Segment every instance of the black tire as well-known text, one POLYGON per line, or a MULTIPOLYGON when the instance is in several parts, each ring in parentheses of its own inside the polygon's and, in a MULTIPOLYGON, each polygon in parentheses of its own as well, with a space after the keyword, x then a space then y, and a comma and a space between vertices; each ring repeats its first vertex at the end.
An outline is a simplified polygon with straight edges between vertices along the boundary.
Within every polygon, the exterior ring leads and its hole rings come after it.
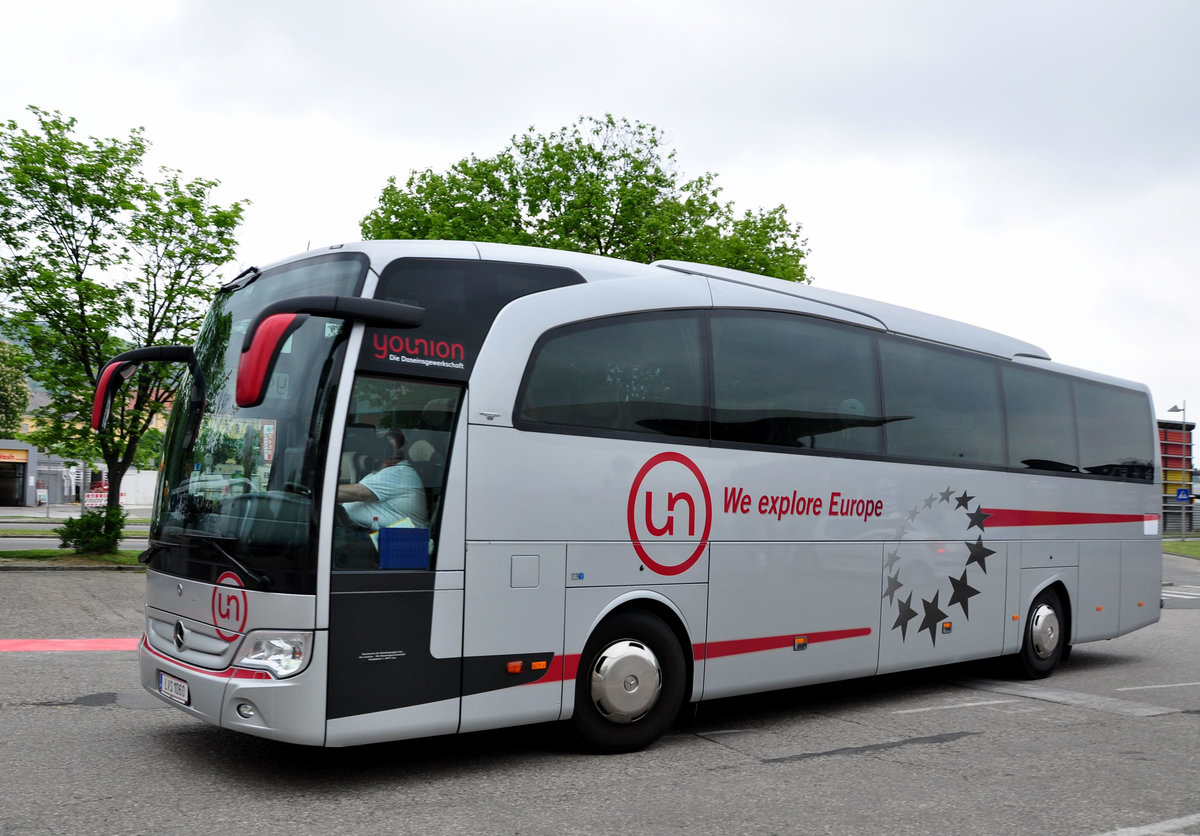
POLYGON ((1060 597, 1053 589, 1045 589, 1032 602, 1024 627, 1021 649, 1017 656, 1017 673, 1029 679, 1041 679, 1049 676, 1067 655, 1068 627, 1066 616, 1060 597))
POLYGON ((615 614, 600 624, 586 644, 576 678, 575 705, 571 722, 580 741, 591 750, 607 754, 637 751, 651 744, 671 727, 684 700, 686 667, 682 649, 676 635, 659 617, 644 611, 629 611, 615 614))

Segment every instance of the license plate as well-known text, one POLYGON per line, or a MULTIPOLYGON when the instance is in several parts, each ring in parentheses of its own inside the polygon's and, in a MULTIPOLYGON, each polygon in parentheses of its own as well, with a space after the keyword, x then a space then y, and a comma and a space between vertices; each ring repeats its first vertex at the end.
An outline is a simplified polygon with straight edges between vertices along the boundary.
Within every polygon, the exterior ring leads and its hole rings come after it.
POLYGON ((158 692, 168 698, 185 705, 189 704, 189 687, 187 682, 159 671, 158 692))

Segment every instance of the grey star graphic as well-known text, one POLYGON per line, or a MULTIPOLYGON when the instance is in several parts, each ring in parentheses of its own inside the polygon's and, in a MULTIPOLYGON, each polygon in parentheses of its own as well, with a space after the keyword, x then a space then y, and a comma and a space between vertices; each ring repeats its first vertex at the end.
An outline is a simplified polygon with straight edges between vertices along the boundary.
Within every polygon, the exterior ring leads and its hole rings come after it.
POLYGON ((956 509, 969 509, 969 503, 976 498, 973 496, 968 496, 965 490, 961 496, 955 498, 957 503, 956 509))
POLYGON ((970 598, 981 593, 967 583, 967 573, 965 568, 960 578, 956 579, 950 575, 949 579, 954 591, 949 599, 948 606, 952 606, 956 604, 960 605, 963 611, 965 617, 969 618, 969 614, 968 607, 970 598))
POLYGON ((887 558, 884 565, 885 570, 891 570, 900 559, 897 548, 888 554, 887 558))
POLYGON ((913 521, 919 514, 919 509, 913 508, 907 513, 906 520, 909 522, 913 521))
POLYGON ((917 613, 911 607, 912 593, 910 593, 907 599, 898 602, 898 615, 892 629, 900 628, 902 632, 902 641, 906 640, 907 625, 910 620, 916 617, 917 613))
POLYGON ((992 515, 982 512, 981 507, 977 505, 976 511, 968 514, 970 521, 968 526, 968 530, 977 526, 981 531, 985 530, 985 521, 992 515))
POLYGON ((898 571, 896 574, 888 576, 888 586, 882 597, 889 599, 889 603, 894 603, 894 594, 904 586, 898 581, 898 571))
POLYGON ((940 496, 939 502, 948 504, 951 498, 953 493, 953 489, 948 487, 945 491, 940 492, 939 496, 940 496))
POLYGON ((946 613, 939 609, 938 601, 940 594, 940 589, 934 596, 932 601, 922 599, 922 603, 924 608, 924 614, 922 622, 918 632, 928 630, 930 634, 933 645, 936 646, 936 635, 942 620, 946 617, 946 613))
POLYGON ((933 505, 937 498, 935 494, 932 494, 924 500, 923 508, 927 510, 931 509, 933 505))
POLYGON ((985 559, 996 552, 984 546, 981 535, 975 543, 966 542, 964 543, 970 551, 970 555, 965 564, 967 567, 972 563, 977 563, 986 575, 987 571, 985 559))

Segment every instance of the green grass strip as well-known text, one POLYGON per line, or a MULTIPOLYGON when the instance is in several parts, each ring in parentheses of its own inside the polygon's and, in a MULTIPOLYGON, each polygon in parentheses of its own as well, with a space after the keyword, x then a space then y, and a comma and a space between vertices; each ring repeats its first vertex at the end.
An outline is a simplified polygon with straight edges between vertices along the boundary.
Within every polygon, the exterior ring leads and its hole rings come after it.
POLYGON ((0 550, 0 561, 29 562, 68 565, 138 565, 137 557, 142 552, 135 550, 120 550, 115 553, 87 553, 79 554, 63 549, 33 549, 29 550, 0 550))

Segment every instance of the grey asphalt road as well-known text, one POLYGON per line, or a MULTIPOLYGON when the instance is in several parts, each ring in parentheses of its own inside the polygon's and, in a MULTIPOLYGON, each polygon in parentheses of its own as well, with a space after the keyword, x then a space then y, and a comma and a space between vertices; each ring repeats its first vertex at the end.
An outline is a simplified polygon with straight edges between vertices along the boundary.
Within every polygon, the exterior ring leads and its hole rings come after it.
MULTIPOLYGON (((25 518, 17 520, 12 519, 0 521, 0 536, 8 536, 9 532, 13 530, 34 531, 45 532, 48 537, 52 534, 53 529, 60 527, 63 523, 62 519, 25 518)), ((125 530, 132 533, 147 533, 149 528, 148 523, 126 523, 125 530)))
MULTIPOLYGON (((53 529, 62 525, 66 517, 79 515, 78 505, 51 506, 48 517, 44 508, 14 508, 0 509, 0 551, 58 548, 60 542, 53 529), (9 534, 14 531, 20 533, 16 535, 9 534)), ((128 524, 125 529, 126 537, 117 546, 123 550, 145 550, 148 545, 148 524, 128 524)), ((149 514, 148 509, 139 508, 135 511, 144 516, 149 514)))
MULTIPOLYGON (((0 652, 0 834, 246 833, 763 834, 799 833, 1160 834, 1200 832, 1200 666, 1200 610, 1168 600, 1160 624, 1117 639, 1077 647, 1069 663, 1047 681, 1010 681, 992 661, 713 702, 643 753, 606 757, 578 754, 555 725, 337 750, 294 747, 222 731, 187 717, 140 690, 134 652, 0 652)), ((0 638, 118 638, 140 633, 143 577, 121 572, 0 572, 0 638)), ((1197 564, 1167 558, 1168 584, 1193 579, 1197 564)))
MULTIPOLYGON (((11 551, 58 548, 60 541, 55 537, 18 537, 0 536, 0 550, 11 551)), ((122 550, 145 550, 148 546, 148 539, 144 538, 124 539, 118 542, 118 548, 122 550)))

